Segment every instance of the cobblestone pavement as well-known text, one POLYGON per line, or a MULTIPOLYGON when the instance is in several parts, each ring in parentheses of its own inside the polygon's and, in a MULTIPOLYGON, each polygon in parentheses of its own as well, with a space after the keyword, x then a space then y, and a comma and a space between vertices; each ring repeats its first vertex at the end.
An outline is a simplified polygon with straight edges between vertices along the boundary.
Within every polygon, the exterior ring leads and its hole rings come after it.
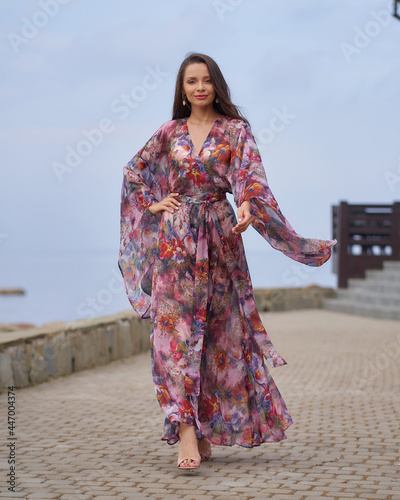
POLYGON ((1 419, 3 423, 1 455, 1 499, 119 500, 148 498, 159 499, 295 499, 400 499, 399 415, 400 405, 400 322, 359 317, 319 310, 265 314, 263 320, 277 349, 289 365, 270 369, 295 421, 287 432, 288 440, 264 445, 250 450, 237 447, 213 447, 213 460, 203 463, 198 471, 185 473, 176 469, 177 446, 170 446, 160 440, 163 416, 154 395, 148 353, 17 391, 17 493, 7 492, 6 395, 1 395, 1 419))

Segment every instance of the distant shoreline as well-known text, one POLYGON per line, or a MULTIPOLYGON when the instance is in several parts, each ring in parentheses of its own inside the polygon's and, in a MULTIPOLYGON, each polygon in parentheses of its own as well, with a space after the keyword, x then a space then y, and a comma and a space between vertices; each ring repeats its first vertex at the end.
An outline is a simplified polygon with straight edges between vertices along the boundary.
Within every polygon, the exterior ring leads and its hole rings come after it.
POLYGON ((21 288, 7 288, 5 289, 0 289, 0 295, 23 295, 25 294, 25 290, 21 288))

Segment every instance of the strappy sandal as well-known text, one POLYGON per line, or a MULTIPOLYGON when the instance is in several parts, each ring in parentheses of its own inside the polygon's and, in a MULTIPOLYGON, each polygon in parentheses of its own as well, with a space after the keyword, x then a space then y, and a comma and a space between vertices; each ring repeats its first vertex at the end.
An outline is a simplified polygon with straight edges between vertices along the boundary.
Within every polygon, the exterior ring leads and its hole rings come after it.
POLYGON ((210 452, 202 452, 200 453, 201 461, 206 461, 210 460, 211 456, 211 449, 210 452))
POLYGON ((200 466, 200 462, 197 460, 191 457, 188 457, 177 461, 177 468, 181 470, 194 470, 199 468, 200 466), (190 463, 189 466, 183 466, 182 468, 181 464, 186 461, 191 461, 191 465, 190 463))
MULTIPOLYGON (((200 451, 199 449, 200 458, 201 456, 201 461, 206 461, 210 460, 211 456, 211 446, 209 442, 207 441, 210 447, 209 448, 207 451, 200 451)), ((200 443, 201 439, 198 439, 198 446, 200 443)))

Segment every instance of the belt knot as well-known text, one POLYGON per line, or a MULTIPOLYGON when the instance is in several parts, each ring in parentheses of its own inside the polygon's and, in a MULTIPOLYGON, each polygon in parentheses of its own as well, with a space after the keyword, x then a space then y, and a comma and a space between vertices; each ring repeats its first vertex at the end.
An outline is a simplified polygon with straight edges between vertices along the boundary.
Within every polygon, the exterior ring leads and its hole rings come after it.
POLYGON ((186 195, 182 195, 178 198, 180 202, 191 203, 205 203, 207 204, 212 203, 226 199, 226 192, 220 191, 221 192, 210 193, 206 193, 198 195, 190 196, 186 195))

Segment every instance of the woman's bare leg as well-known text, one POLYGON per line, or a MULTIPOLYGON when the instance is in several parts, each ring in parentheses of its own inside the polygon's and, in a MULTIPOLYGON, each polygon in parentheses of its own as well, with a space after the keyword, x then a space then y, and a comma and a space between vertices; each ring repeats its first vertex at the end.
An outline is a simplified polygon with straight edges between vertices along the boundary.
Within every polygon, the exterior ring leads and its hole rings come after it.
POLYGON ((201 459, 198 448, 198 444, 194 426, 182 423, 180 423, 179 437, 180 435, 178 458, 178 462, 183 459, 185 459, 180 466, 182 468, 193 467, 194 464, 192 459, 196 460, 199 464, 201 459))

